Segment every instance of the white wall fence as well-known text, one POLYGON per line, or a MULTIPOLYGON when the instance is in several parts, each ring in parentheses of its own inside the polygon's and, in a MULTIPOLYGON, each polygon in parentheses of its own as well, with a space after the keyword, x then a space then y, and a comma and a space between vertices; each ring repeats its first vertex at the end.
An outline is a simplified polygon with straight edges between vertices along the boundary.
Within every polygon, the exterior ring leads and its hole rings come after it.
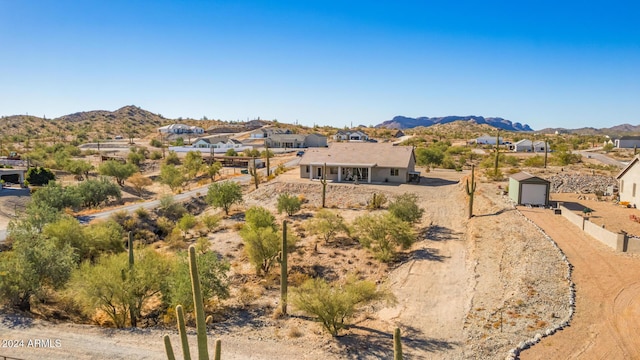
POLYGON ((630 237, 624 233, 615 233, 604 228, 603 226, 597 225, 591 222, 586 218, 577 214, 563 206, 560 206, 561 214, 568 220, 586 233, 604 244, 617 251, 623 252, 640 253, 640 238, 634 237, 630 237))

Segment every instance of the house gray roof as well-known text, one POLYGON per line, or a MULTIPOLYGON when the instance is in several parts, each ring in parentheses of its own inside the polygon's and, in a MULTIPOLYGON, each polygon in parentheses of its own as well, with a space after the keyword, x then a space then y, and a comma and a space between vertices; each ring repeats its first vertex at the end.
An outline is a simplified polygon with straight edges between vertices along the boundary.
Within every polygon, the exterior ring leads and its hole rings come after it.
POLYGON ((394 146, 390 143, 348 143, 331 143, 328 148, 311 148, 307 150, 300 161, 300 165, 316 165, 325 163, 328 165, 360 165, 384 167, 407 168, 414 157, 413 147, 409 146, 394 146))
POLYGON ((533 175, 529 173, 525 172, 520 172, 509 176, 512 178, 517 181, 531 181, 533 180, 539 182, 544 182, 549 183, 549 181, 533 175))
POLYGON ((640 140, 640 136, 623 136, 618 139, 620 140, 640 140))

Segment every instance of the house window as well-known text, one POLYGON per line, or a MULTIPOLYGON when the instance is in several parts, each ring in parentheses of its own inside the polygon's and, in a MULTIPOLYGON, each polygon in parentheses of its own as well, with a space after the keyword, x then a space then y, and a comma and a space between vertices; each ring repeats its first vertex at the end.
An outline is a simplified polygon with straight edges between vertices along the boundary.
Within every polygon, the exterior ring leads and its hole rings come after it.
POLYGON ((308 173, 309 173, 310 169, 309 166, 306 166, 305 168, 305 172, 308 173))
POLYGON ((390 171, 390 176, 399 176, 399 169, 395 168, 391 168, 390 171))

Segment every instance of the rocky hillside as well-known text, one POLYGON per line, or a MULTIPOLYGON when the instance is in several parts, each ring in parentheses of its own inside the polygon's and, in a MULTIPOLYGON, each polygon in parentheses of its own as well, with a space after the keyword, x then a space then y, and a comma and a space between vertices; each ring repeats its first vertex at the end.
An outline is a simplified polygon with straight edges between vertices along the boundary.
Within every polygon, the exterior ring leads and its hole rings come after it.
POLYGON ((462 116, 428 117, 423 117, 413 118, 401 116, 397 116, 376 126, 377 127, 381 127, 397 129, 403 129, 412 128, 420 126, 428 127, 433 125, 450 123, 456 121, 467 121, 476 124, 487 124, 496 128, 511 131, 534 131, 526 124, 514 123, 509 120, 497 117, 490 117, 486 118, 482 116, 462 116))
POLYGON ((104 139, 111 139, 118 135, 126 137, 130 134, 136 137, 142 137, 156 133, 158 127, 178 121, 187 124, 200 126, 206 128, 219 122, 215 121, 185 120, 181 119, 168 119, 159 114, 152 113, 136 106, 131 105, 112 111, 102 110, 79 112, 53 119, 48 119, 34 116, 22 115, 17 115, 0 117, 0 126, 3 130, 1 135, 14 142, 21 142, 27 139, 47 141, 54 138, 58 139, 62 138, 69 142, 76 139, 82 141, 104 139))

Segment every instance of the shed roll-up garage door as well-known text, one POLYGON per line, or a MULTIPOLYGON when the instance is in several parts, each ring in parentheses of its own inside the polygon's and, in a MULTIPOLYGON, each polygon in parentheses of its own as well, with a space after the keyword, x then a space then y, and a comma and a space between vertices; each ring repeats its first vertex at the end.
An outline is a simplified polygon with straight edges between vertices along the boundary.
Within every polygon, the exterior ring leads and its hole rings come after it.
POLYGON ((542 205, 546 205, 546 196, 547 186, 542 184, 522 184, 521 191, 521 204, 542 205))

